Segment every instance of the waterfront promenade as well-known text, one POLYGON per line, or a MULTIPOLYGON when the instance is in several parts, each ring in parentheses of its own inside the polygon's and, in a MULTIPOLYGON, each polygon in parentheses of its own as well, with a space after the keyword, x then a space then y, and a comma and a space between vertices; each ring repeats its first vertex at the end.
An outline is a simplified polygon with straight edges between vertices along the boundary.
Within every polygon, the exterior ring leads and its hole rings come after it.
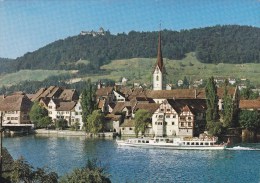
MULTIPOLYGON (((88 133, 84 131, 79 131, 63 130, 54 130, 40 129, 36 129, 35 132, 35 134, 45 135, 68 136, 78 136, 93 137, 94 135, 90 133, 88 133)), ((98 137, 107 137, 112 138, 116 136, 116 133, 112 132, 101 132, 103 133, 99 133, 95 136, 98 137)))

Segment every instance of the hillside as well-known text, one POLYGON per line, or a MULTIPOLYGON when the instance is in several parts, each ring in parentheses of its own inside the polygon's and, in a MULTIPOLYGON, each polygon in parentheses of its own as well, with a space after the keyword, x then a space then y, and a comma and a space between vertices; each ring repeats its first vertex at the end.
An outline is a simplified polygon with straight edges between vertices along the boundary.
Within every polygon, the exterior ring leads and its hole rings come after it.
MULTIPOLYGON (((33 93, 41 87, 45 87, 53 85, 61 86, 71 88, 75 88, 80 91, 85 87, 85 83, 89 78, 93 82, 98 82, 100 79, 103 82, 116 82, 121 81, 122 76, 128 79, 128 84, 131 85, 135 82, 150 85, 152 80, 152 69, 156 61, 156 58, 133 58, 131 59, 127 59, 113 60, 108 64, 102 66, 98 74, 94 73, 78 74, 77 72, 52 70, 22 70, 16 73, 7 74, 3 76, 0 76, 0 93, 11 93, 15 91, 23 91, 27 93, 33 93)), ((244 78, 249 79, 253 85, 260 87, 260 82, 259 78, 260 72, 260 64, 249 63, 245 64, 227 64, 223 63, 217 64, 211 64, 201 63, 196 57, 194 52, 186 54, 186 57, 180 60, 168 59, 164 59, 164 61, 167 73, 167 83, 176 84, 179 79, 184 79, 185 76, 192 84, 195 80, 202 79, 206 79, 212 76, 217 77, 234 78, 238 80, 244 78)), ((86 61, 82 61, 80 62, 89 63, 86 61)))
MULTIPOLYGON (((101 66, 109 63, 113 60, 118 59, 143 58, 154 58, 157 52, 158 32, 138 32, 132 31, 127 34, 123 33, 115 35, 106 32, 105 36, 80 35, 69 37, 63 40, 59 40, 52 43, 31 53, 27 53, 23 56, 16 59, 15 62, 4 72, 16 71, 24 69, 65 70, 80 70, 81 74, 91 71, 98 71, 101 66), (89 64, 83 63, 78 63, 79 59, 88 60, 89 64)), ((260 28, 245 26, 229 25, 178 31, 162 30, 162 49, 164 58, 173 59, 183 59, 188 52, 195 52, 197 58, 204 63, 260 63, 260 57, 259 53, 260 47, 260 28)))

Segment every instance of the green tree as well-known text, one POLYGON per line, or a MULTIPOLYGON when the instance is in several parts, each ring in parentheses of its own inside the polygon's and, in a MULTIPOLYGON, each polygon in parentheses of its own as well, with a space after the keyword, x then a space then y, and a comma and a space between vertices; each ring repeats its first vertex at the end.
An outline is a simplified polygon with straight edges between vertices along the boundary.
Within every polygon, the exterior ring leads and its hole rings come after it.
POLYGON ((34 102, 34 103, 29 113, 30 120, 33 122, 36 128, 41 128, 46 127, 50 124, 52 123, 51 119, 52 118, 48 117, 48 111, 43 107, 38 103, 40 102, 34 102))
POLYGON ((214 80, 214 77, 210 77, 207 82, 205 90, 206 94, 206 102, 207 106, 206 117, 206 121, 213 121, 213 122, 217 121, 219 117, 218 110, 218 103, 217 88, 216 84, 214 80))
POLYGON ((185 89, 189 88, 189 82, 186 76, 185 76, 183 80, 183 88, 185 89))
POLYGON ((242 128, 250 130, 250 131, 254 131, 259 130, 260 126, 260 116, 258 112, 259 111, 254 111, 242 110, 241 112, 240 110, 239 119, 239 123, 242 128))
POLYGON ((82 168, 78 168, 74 169, 71 173, 67 174, 61 178, 61 179, 60 183, 110 183, 109 175, 106 173, 106 169, 100 166, 98 166, 97 161, 97 160, 93 159, 95 160, 88 160, 86 166, 82 168))
MULTIPOLYGON (((215 123, 219 120, 218 107, 218 103, 217 88, 216 84, 214 80, 214 77, 210 77, 207 81, 206 88, 205 87, 206 97, 206 102, 207 106, 206 115, 207 129, 208 127, 209 132, 220 132, 220 130, 212 130, 211 128, 213 128, 215 129, 217 126, 218 128, 219 129, 219 125, 215 123)), ((213 134, 211 135, 215 135, 217 134, 213 134)))
POLYGON ((91 83, 91 82, 90 78, 87 83, 87 85, 85 89, 83 90, 81 98, 82 114, 83 123, 84 122, 86 122, 88 115, 90 115, 97 107, 96 103, 96 99, 95 90, 91 83))
POLYGON ((63 119, 58 119, 55 123, 56 128, 63 130, 64 129, 68 126, 68 124, 67 120, 63 119))
POLYGON ((145 134, 145 130, 149 123, 152 115, 149 111, 142 109, 138 110, 135 114, 134 121, 135 119, 135 133, 136 137, 138 136, 139 132, 141 132, 143 136, 145 134))
POLYGON ((234 110, 234 106, 232 98, 228 93, 227 84, 227 82, 225 82, 224 94, 223 101, 223 112, 222 110, 223 118, 223 126, 226 127, 233 127, 234 124, 233 123, 234 112, 235 112, 234 110))
POLYGON ((86 131, 91 133, 96 134, 102 130, 104 125, 104 114, 99 110, 94 110, 92 114, 90 114, 87 118, 86 127, 86 131))
POLYGON ((22 158, 20 158, 13 163, 13 170, 11 173, 11 182, 16 183, 24 182, 25 183, 57 183, 58 181, 58 176, 55 172, 51 172, 49 174, 46 170, 42 168, 38 168, 35 170, 27 161, 22 158))

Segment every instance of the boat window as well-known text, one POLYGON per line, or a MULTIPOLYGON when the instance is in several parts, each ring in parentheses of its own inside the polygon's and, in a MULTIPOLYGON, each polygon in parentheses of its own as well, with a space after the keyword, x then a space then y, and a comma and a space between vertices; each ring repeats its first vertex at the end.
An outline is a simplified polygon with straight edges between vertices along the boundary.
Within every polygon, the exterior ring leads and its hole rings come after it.
POLYGON ((196 142, 196 145, 199 145, 199 142, 196 142))
POLYGON ((164 139, 160 139, 160 141, 164 141, 164 139))
POLYGON ((192 142, 191 145, 194 145, 194 142, 192 142))
POLYGON ((149 143, 149 141, 146 141, 146 143, 149 143))
POLYGON ((185 145, 185 142, 183 142, 183 145, 185 145))
POLYGON ((187 142, 187 145, 190 145, 190 142, 187 142))
POLYGON ((159 139, 156 139, 156 142, 159 142, 159 139))
POLYGON ((210 144, 206 142, 205 145, 209 145, 210 144))
POLYGON ((142 140, 142 143, 145 143, 145 140, 142 140))
POLYGON ((213 145, 213 143, 210 143, 210 145, 213 145))
POLYGON ((203 145, 203 142, 201 142, 200 145, 203 145))
POLYGON ((138 143, 141 143, 141 140, 138 140, 138 143))

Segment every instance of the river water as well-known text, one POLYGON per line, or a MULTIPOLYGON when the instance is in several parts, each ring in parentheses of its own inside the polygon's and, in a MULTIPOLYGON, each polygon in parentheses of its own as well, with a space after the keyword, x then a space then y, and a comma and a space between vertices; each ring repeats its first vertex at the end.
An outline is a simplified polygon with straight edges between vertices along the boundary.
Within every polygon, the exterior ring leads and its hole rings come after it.
POLYGON ((260 143, 250 144, 238 144, 241 146, 245 146, 248 148, 244 148, 237 146, 228 150, 212 151, 178 150, 150 149, 117 147, 115 140, 110 139, 92 139, 81 137, 56 137, 36 136, 32 135, 30 136, 7 138, 4 139, 4 145, 8 150, 12 156, 16 159, 22 156, 35 167, 40 167, 47 166, 51 171, 55 171, 61 176, 69 172, 74 168, 84 166, 88 159, 97 158, 102 165, 106 167, 112 181, 120 183, 123 182, 175 182, 191 183, 196 182, 233 183, 260 183, 260 143))

